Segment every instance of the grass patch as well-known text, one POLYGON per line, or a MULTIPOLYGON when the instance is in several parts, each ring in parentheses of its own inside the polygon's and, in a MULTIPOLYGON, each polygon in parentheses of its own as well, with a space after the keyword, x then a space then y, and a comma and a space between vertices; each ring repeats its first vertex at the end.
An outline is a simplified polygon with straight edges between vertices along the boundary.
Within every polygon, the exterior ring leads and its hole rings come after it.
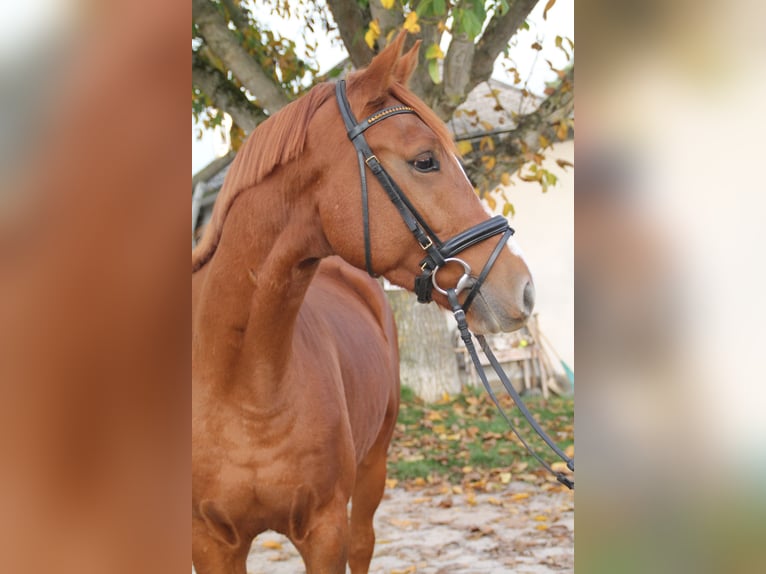
MULTIPOLYGON (((417 398, 411 389, 403 386, 398 422, 389 453, 388 470, 389 478, 406 481, 416 479, 447 479, 453 483, 459 483, 468 475, 492 472, 539 473, 540 465, 522 446, 483 389, 470 389, 459 395, 428 404, 417 398)), ((545 431, 564 449, 573 445, 574 402, 572 397, 552 396, 547 400, 540 396, 525 397, 525 403, 545 431)), ((545 460, 556 462, 557 458, 534 432, 508 396, 500 397, 501 403, 522 435, 545 460)))

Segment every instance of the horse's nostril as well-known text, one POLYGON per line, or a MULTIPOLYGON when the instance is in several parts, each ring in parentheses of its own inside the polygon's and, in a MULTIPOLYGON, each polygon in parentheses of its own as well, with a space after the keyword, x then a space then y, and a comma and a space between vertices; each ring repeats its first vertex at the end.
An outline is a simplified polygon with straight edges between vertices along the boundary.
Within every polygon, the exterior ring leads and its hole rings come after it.
POLYGON ((527 282, 523 292, 523 298, 524 310, 527 316, 531 316, 532 311, 534 307, 535 297, 535 291, 534 287, 531 282, 527 282))

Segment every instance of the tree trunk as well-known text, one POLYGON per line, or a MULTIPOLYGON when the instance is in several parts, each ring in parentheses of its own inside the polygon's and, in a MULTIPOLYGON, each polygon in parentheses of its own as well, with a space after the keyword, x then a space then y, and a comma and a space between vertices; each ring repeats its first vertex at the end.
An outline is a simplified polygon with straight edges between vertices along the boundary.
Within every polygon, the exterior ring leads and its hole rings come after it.
POLYGON ((401 362, 400 373, 402 385, 410 387, 416 395, 428 402, 433 402, 442 397, 444 393, 455 394, 462 390, 458 372, 456 355, 451 343, 452 339, 445 316, 436 304, 420 305, 415 295, 403 290, 387 291, 388 298, 393 310, 399 333, 399 346, 401 362))

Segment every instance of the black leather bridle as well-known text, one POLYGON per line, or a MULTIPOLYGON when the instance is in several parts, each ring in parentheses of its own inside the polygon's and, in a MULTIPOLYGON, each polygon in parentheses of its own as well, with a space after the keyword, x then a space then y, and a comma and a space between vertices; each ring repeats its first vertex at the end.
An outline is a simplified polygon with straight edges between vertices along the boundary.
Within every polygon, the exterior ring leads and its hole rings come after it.
MULTIPOLYGON (((420 303, 431 302, 433 289, 447 296, 464 342, 485 388, 512 430, 530 453, 562 483, 571 488, 575 484, 561 472, 556 472, 528 446, 502 408, 487 379, 478 357, 466 319, 466 313, 506 243, 514 231, 503 216, 496 216, 471 227, 446 241, 441 240, 386 171, 367 143, 363 133, 378 122, 398 114, 416 114, 414 109, 404 105, 391 106, 374 113, 361 122, 357 122, 347 99, 345 81, 341 80, 336 83, 336 98, 349 138, 356 149, 361 181, 363 226, 366 270, 374 278, 370 238, 367 178, 365 166, 373 173, 400 214, 405 224, 426 254, 421 263, 421 274, 415 279, 415 292, 420 303), (470 247, 501 233, 500 239, 477 278, 471 276, 472 270, 469 264, 455 256, 470 247), (445 289, 437 283, 437 272, 448 263, 460 264, 464 272, 453 288, 445 289), (458 296, 464 289, 470 289, 463 303, 459 303, 458 296)), ((503 384, 537 434, 574 470, 574 460, 566 456, 544 432, 528 411, 492 353, 483 336, 477 338, 503 384)))

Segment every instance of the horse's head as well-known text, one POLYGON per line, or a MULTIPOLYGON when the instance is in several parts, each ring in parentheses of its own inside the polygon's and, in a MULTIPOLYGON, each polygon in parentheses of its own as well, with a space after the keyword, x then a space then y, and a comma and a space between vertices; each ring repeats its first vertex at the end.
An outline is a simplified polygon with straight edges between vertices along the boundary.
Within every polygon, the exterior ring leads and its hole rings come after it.
MULTIPOLYGON (((387 174, 411 204, 405 211, 410 211, 437 243, 439 237, 443 243, 489 219, 457 159, 457 153, 446 127, 428 107, 405 87, 417 61, 417 45, 402 57, 401 50, 406 35, 402 34, 373 60, 369 67, 348 77, 347 98, 352 116, 370 124, 362 133, 367 145, 387 174), (376 114, 386 109, 382 118, 376 114)), ((314 184, 319 214, 325 235, 333 251, 360 268, 367 266, 393 283, 412 291, 419 276, 428 241, 418 240, 372 170, 360 163, 367 185, 369 223, 366 242, 359 156, 349 137, 335 98, 330 98, 317 111, 308 132, 304 157, 311 164, 324 166, 314 184), (365 243, 369 244, 367 257, 365 243)), ((476 334, 519 329, 530 315, 534 302, 534 289, 529 270, 513 242, 495 252, 504 230, 495 225, 496 231, 474 236, 477 241, 454 255, 471 268, 470 279, 462 278, 466 270, 461 262, 442 262, 436 272, 438 285, 447 291, 461 282, 469 288, 478 278, 490 259, 495 260, 468 310, 468 324, 476 334)), ((435 288, 432 298, 443 307, 450 307, 446 295, 435 288)), ((461 302, 469 295, 467 287, 460 295, 461 302)))

